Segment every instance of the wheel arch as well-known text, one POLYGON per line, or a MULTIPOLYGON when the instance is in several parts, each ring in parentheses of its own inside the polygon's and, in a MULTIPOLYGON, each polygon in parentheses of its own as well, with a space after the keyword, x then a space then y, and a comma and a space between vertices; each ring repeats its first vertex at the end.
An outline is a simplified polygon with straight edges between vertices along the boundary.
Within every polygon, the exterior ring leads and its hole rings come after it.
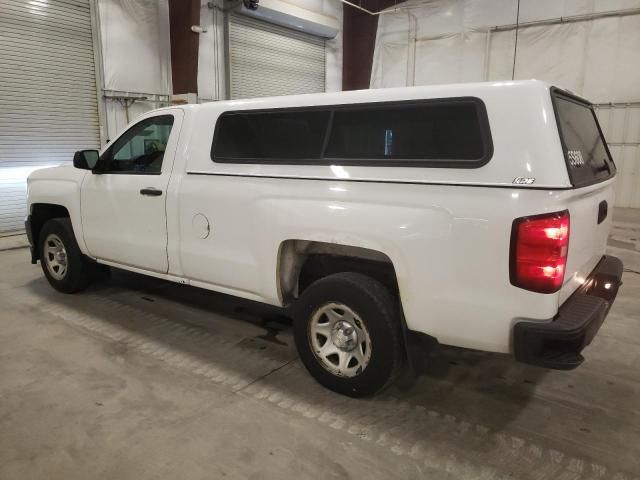
POLYGON ((278 252, 277 275, 278 294, 284 306, 288 305, 298 297, 314 281, 334 273, 347 272, 354 272, 366 274, 379 281, 384 285, 400 300, 397 276, 395 267, 390 257, 381 251, 357 246, 329 242, 294 239, 289 239, 281 243, 278 252))
POLYGON ((71 219, 71 215, 67 207, 59 204, 43 203, 32 203, 30 211, 30 222, 32 242, 34 247, 33 251, 34 259, 38 260, 40 256, 38 247, 40 239, 40 233, 45 223, 54 218, 67 218, 71 219))

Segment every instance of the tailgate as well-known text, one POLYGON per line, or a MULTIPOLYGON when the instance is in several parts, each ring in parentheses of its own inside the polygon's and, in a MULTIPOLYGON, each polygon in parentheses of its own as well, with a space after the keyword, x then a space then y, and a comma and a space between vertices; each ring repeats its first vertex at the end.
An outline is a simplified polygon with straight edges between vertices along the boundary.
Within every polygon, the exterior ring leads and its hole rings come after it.
POLYGON ((607 240, 611 224, 612 210, 611 212, 614 196, 614 180, 609 181, 580 189, 572 190, 572 194, 568 201, 568 208, 570 216, 570 226, 569 247, 565 275, 565 282, 560 292, 560 305, 578 288, 582 285, 601 259, 605 252, 607 240))
POLYGON ((586 280, 604 254, 610 228, 614 195, 614 178, 616 169, 591 104, 583 99, 553 88, 552 93, 554 108, 568 173, 574 188, 568 193, 567 204, 570 215, 570 227, 569 246, 564 285, 560 292, 560 305, 586 280))

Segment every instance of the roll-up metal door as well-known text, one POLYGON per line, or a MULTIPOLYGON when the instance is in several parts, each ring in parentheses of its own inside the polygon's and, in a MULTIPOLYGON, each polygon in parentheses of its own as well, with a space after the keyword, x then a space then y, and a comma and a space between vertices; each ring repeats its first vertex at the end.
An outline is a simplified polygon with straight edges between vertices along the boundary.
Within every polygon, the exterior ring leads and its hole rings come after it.
POLYGON ((0 0, 0 234, 23 229, 23 222, 26 212, 26 177, 34 169, 71 162, 75 150, 97 148, 100 142, 91 18, 89 0, 0 0))
POLYGON ((228 21, 228 50, 229 90, 231 99, 325 92, 325 43, 323 39, 282 27, 236 14, 231 14, 228 21))

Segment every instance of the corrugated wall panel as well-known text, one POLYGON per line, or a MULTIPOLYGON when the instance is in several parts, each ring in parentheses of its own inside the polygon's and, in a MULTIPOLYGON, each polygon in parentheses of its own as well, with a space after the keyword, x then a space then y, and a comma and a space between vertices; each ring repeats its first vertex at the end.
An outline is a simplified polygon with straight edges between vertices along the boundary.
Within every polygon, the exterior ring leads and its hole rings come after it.
POLYGON ((20 0, 0 0, 0 147, 0 233, 21 230, 26 212, 26 177, 33 169, 69 162, 77 149, 97 148, 99 144, 99 125, 89 0, 57 0, 53 2, 20 0))
POLYGON ((325 91, 325 42, 320 38, 239 15, 230 15, 228 24, 230 95, 232 99, 323 92, 325 91))

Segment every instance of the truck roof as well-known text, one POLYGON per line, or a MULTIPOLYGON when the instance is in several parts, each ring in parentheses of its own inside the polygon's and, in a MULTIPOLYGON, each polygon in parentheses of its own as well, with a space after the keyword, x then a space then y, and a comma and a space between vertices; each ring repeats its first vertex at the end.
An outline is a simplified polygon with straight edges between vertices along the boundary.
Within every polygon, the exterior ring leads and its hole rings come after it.
POLYGON ((210 109, 226 111, 249 109, 275 108, 297 106, 312 106, 376 102, 415 99, 423 99, 457 97, 483 97, 485 92, 501 89, 517 90, 523 95, 548 92, 552 85, 546 82, 533 79, 532 80, 502 81, 446 84, 436 85, 374 89, 294 95, 218 101, 195 105, 188 105, 188 109, 210 109))

